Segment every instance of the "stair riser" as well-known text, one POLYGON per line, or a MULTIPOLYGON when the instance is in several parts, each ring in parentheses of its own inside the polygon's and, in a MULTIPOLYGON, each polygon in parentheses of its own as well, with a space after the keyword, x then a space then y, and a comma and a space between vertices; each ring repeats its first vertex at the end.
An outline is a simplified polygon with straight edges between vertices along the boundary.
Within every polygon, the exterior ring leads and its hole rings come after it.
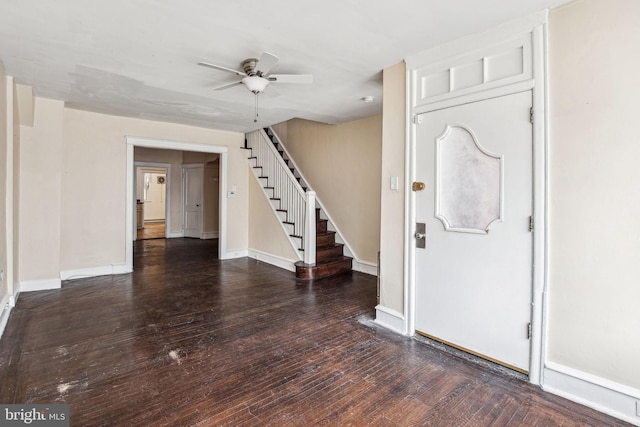
POLYGON ((339 257, 343 255, 343 250, 342 246, 335 246, 328 249, 316 249, 316 262, 321 262, 332 258, 339 257))
POLYGON ((334 233, 330 233, 328 234, 321 234, 323 235, 318 234, 316 238, 316 245, 317 247, 334 244, 335 242, 335 235, 334 233))
POLYGON ((324 278, 343 273, 350 272, 352 268, 352 259, 346 259, 342 261, 329 264, 323 264, 310 268, 300 267, 296 267, 296 278, 304 280, 310 280, 324 278))
POLYGON ((327 220, 321 220, 316 222, 316 233, 323 233, 327 232, 327 220))

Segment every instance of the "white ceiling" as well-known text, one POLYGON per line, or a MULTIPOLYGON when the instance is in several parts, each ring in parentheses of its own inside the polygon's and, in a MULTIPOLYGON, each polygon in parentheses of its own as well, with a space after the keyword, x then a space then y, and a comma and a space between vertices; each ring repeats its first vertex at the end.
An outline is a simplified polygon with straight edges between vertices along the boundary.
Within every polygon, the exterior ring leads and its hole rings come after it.
POLYGON ((129 0, 92 1, 86 0, 0 0, 0 58, 16 82, 32 86, 38 96, 62 100, 71 108, 242 132, 297 117, 328 123, 339 123, 378 114, 382 108, 382 70, 426 49, 534 12, 564 3, 568 0, 322 0, 314 2, 297 0, 183 0, 179 1, 129 0), (239 69, 242 59, 259 56, 264 50, 279 56, 281 60, 271 72, 314 74, 314 83, 310 85, 277 84, 269 86, 260 97, 260 122, 253 123, 254 97, 243 85, 223 91, 212 91, 213 87, 234 81, 234 74, 198 66, 196 62, 205 61, 239 69), (369 94, 376 98, 372 104, 360 100, 369 94))

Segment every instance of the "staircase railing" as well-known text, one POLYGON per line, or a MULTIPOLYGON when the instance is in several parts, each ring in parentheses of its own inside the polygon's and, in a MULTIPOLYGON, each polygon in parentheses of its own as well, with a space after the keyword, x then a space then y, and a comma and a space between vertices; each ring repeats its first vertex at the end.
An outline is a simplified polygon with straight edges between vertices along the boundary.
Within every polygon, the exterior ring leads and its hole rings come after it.
POLYGON ((247 147, 251 148, 252 156, 256 158, 256 166, 261 172, 259 178, 267 180, 267 184, 262 188, 269 188, 273 195, 270 199, 277 201, 281 212, 286 212, 285 223, 291 226, 293 230, 290 234, 292 238, 300 240, 303 253, 303 262, 307 264, 315 264, 316 259, 316 233, 315 192, 310 190, 305 192, 285 161, 280 155, 271 141, 263 130, 259 130, 247 134, 247 147))

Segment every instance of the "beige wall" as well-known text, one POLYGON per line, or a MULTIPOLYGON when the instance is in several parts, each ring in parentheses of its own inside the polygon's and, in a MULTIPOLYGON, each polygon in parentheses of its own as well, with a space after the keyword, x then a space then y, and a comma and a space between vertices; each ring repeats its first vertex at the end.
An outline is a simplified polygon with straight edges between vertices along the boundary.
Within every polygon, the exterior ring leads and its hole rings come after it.
POLYGON ((405 169, 404 151, 405 141, 405 62, 396 65, 383 70, 383 108, 382 141, 381 206, 380 249, 381 253, 380 266, 380 305, 394 310, 400 313, 404 312, 404 255, 405 187, 404 183, 405 169), (391 177, 398 177, 399 187, 397 191, 391 190, 391 177))
MULTIPOLYGON (((20 244, 19 250, 20 268, 19 275, 21 283, 37 280, 59 280, 60 251, 61 193, 63 141, 63 102, 47 99, 38 99, 34 107, 34 116, 33 127, 21 125, 20 156, 19 170, 20 176, 19 190, 20 194, 19 208, 20 224, 18 236, 20 244)), ((19 103, 32 104, 32 97, 28 96, 24 99, 20 99, 19 103)))
POLYGON ((330 125, 299 119, 287 121, 285 146, 312 187, 352 249, 358 261, 376 264, 380 235, 380 175, 381 153, 382 117, 379 115, 339 125, 330 125))
POLYGON ((640 300, 640 171, 638 167, 640 147, 636 125, 640 116, 638 74, 640 67, 640 3, 636 0, 584 0, 551 11, 549 28, 550 170, 549 289, 548 360, 623 384, 640 389, 640 339, 640 317, 638 307, 640 300))
POLYGON ((255 250, 294 262, 298 260, 297 255, 291 245, 282 228, 261 188, 253 174, 249 169, 248 174, 250 199, 249 226, 249 248, 255 250))
POLYGON ((228 156, 228 186, 235 185, 238 189, 236 198, 227 200, 227 250, 246 250, 248 242, 248 190, 246 153, 238 148, 244 144, 244 134, 165 123, 111 116, 65 108, 64 121, 63 171, 61 213, 61 270, 72 270, 121 264, 125 263, 125 200, 126 136, 131 136, 225 146, 229 147, 228 156), (93 182, 87 182, 86 176, 101 177, 93 182))

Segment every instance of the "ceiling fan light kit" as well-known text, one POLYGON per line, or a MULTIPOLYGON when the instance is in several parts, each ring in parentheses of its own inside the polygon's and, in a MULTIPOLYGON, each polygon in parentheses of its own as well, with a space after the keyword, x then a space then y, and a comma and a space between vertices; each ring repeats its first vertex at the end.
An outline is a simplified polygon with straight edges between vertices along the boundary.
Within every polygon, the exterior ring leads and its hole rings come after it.
POLYGON ((264 52, 259 59, 253 58, 245 59, 242 63, 243 71, 205 62, 199 62, 198 65, 232 73, 243 78, 239 81, 228 83, 214 88, 214 90, 223 90, 242 84, 251 92, 255 95, 255 111, 254 122, 257 122, 258 112, 258 103, 257 96, 265 90, 269 83, 286 83, 309 84, 313 82, 313 75, 287 74, 276 74, 268 75, 269 71, 278 63, 279 58, 271 53, 264 52))
POLYGON ((269 83, 269 80, 262 77, 256 76, 247 76, 242 79, 242 83, 253 93, 257 95, 258 94, 264 91, 264 90, 269 83))

